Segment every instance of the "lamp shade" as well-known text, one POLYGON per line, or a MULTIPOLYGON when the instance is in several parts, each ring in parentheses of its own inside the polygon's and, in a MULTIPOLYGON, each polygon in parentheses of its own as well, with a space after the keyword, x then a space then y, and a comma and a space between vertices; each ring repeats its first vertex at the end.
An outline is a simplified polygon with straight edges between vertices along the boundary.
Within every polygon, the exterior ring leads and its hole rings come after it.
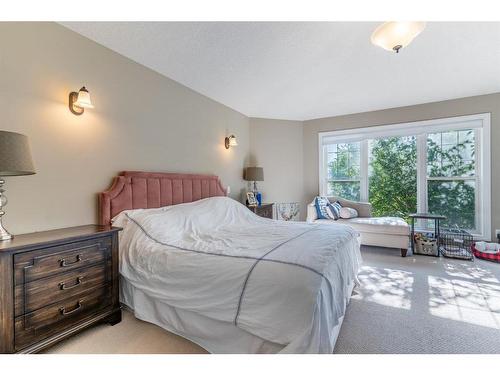
POLYGON ((245 173, 245 180, 248 181, 264 181, 264 177, 263 168, 259 167, 247 167, 245 173))
POLYGON ((90 95, 88 91, 85 87, 82 87, 79 91, 77 100, 74 104, 77 106, 84 108, 94 108, 94 107, 91 101, 90 95))
POLYGON ((410 42, 424 30, 426 23, 424 22, 386 22, 378 27, 373 33, 371 37, 372 43, 384 49, 391 51, 393 50, 397 52, 402 48, 406 47, 410 42))
POLYGON ((18 133, 5 131, 0 131, 0 176, 17 176, 34 174, 35 172, 27 136, 18 133))
POLYGON ((233 135, 229 137, 229 144, 231 147, 238 146, 238 144, 235 136, 233 135))

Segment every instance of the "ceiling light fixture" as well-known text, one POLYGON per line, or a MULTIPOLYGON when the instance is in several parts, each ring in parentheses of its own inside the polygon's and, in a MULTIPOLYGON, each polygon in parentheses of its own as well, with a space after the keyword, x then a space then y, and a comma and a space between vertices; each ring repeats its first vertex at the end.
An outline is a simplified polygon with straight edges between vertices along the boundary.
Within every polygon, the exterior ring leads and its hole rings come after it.
POLYGON ((371 36, 371 42, 376 45, 386 50, 398 53, 400 49, 405 47, 411 43, 413 39, 423 31, 426 25, 426 22, 386 22, 377 27, 371 36))

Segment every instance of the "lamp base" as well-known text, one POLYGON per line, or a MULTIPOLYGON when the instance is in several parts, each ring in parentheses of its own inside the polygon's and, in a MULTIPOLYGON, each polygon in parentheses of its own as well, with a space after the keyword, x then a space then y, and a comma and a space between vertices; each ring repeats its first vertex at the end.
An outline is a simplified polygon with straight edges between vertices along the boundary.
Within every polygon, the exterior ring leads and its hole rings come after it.
POLYGON ((13 237, 13 235, 8 232, 3 226, 0 220, 0 241, 2 241, 11 240, 13 237))
POLYGON ((3 179, 0 179, 0 241, 10 240, 13 236, 4 228, 2 222, 2 218, 5 213, 2 208, 7 204, 7 199, 4 193, 6 191, 2 188, 5 182, 3 179))

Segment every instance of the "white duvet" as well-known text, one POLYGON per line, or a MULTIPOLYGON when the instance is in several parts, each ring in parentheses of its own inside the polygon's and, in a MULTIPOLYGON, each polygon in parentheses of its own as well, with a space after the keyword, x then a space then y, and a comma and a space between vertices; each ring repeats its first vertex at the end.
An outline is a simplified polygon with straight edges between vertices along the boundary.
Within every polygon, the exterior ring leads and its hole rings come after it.
POLYGON ((277 221, 258 217, 243 205, 227 197, 214 197, 190 203, 154 209, 125 210, 114 219, 114 225, 124 227, 120 240, 120 273, 134 286, 150 296, 178 309, 188 310, 216 320, 233 324, 254 335, 285 347, 282 352, 299 353, 332 353, 336 337, 331 333, 344 313, 361 261, 357 232, 345 225, 327 225, 277 221))

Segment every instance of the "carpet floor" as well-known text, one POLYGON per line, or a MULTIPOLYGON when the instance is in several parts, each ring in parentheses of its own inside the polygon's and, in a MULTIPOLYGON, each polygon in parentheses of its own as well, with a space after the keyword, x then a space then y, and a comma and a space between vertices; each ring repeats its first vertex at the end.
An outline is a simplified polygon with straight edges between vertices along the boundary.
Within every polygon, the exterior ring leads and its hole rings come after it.
MULTIPOLYGON (((336 353, 500 353, 500 264, 479 260, 473 262, 421 256, 400 257, 398 251, 382 248, 362 247, 364 263, 359 276, 362 285, 355 292, 348 307, 344 321, 335 349, 336 353)), ((91 328, 48 349, 45 353, 176 353, 207 353, 204 349, 189 341, 151 324, 139 320, 125 310, 122 323, 114 326, 102 325, 91 328)))

